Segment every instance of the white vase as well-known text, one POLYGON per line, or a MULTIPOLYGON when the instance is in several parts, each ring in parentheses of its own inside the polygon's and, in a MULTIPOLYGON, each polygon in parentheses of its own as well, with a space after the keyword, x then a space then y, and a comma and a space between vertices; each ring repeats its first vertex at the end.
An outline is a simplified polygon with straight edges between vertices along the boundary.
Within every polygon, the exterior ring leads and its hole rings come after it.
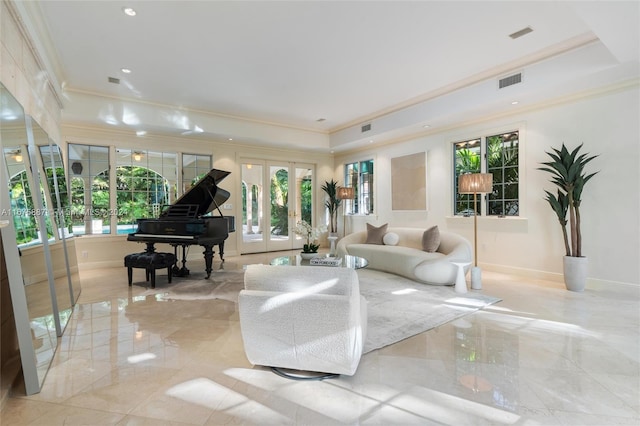
POLYGON ((301 252, 300 256, 301 256, 302 259, 307 260, 311 259, 319 255, 317 254, 319 253, 309 253, 301 252))
POLYGON ((586 285, 588 265, 588 261, 587 257, 578 257, 564 256, 563 266, 564 272, 564 279, 567 290, 571 291, 580 292, 584 291, 586 285))

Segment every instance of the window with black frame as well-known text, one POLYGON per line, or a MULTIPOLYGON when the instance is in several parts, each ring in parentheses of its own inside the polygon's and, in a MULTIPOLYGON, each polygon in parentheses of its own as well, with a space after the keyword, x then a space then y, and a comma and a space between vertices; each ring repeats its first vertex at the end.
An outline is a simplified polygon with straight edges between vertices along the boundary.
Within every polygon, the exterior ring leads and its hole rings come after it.
POLYGON ((454 215, 471 216, 475 212, 479 215, 504 217, 505 216, 518 216, 520 211, 519 198, 519 170, 520 166, 519 155, 520 144, 518 131, 511 131, 457 142, 453 144, 454 171, 453 182, 454 215), (487 194, 483 212, 481 209, 482 197, 478 197, 474 207, 473 202, 473 194, 458 194, 458 177, 465 173, 490 173, 493 177, 493 192, 487 194))
POLYGON ((374 210, 374 161, 371 159, 362 161, 345 164, 345 186, 354 188, 354 200, 345 200, 345 214, 359 214, 364 215, 373 214, 374 210))
POLYGON ((473 204, 473 194, 460 194, 458 191, 458 179, 460 175, 468 173, 480 173, 481 169, 481 139, 478 138, 470 140, 454 143, 454 198, 455 202, 454 209, 454 215, 472 216, 475 210, 476 214, 480 215, 480 198, 477 198, 475 206, 473 204))
POLYGON ((486 138, 487 153, 486 158, 486 170, 493 175, 493 192, 488 196, 487 207, 487 216, 519 216, 519 131, 506 133, 490 136, 486 138))

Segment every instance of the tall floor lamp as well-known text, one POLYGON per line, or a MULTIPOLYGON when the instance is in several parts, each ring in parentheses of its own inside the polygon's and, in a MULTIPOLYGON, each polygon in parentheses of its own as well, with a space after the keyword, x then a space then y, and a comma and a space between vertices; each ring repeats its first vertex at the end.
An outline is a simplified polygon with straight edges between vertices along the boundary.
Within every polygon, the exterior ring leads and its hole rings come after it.
POLYGON ((477 194, 489 193, 492 192, 492 182, 493 178, 492 174, 486 173, 470 173, 466 174, 461 174, 458 179, 458 192, 461 194, 473 194, 474 228, 474 266, 471 271, 471 289, 482 289, 481 276, 481 270, 478 266, 477 256, 477 225, 476 202, 477 194))
POLYGON ((339 187, 337 191, 337 198, 344 201, 343 206, 343 236, 346 236, 346 200, 353 200, 355 196, 355 191, 353 187, 339 187))

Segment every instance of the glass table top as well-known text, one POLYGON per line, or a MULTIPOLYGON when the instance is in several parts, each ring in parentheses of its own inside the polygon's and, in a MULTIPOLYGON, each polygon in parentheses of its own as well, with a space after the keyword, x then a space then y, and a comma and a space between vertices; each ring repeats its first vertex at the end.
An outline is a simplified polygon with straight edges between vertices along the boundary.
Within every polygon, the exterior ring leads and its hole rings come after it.
MULTIPOLYGON (((304 259, 299 255, 294 255, 290 256, 284 256, 275 258, 271 260, 270 265, 275 266, 312 266, 309 259, 304 259)), ((364 258, 350 255, 343 255, 340 267, 346 267, 356 269, 364 268, 368 265, 368 261, 364 258)), ((316 257, 329 258, 329 254, 320 254, 316 257)))

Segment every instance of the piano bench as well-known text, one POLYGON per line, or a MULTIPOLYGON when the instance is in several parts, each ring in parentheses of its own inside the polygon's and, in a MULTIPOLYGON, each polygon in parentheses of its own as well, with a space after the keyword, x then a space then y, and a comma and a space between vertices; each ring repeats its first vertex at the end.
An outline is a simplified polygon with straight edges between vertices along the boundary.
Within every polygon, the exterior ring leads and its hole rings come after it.
POLYGON ((168 282, 172 283, 172 268, 176 261, 176 256, 172 253, 165 253, 155 252, 151 253, 145 252, 126 255, 124 259, 124 266, 128 268, 128 285, 132 287, 132 268, 144 268, 146 272, 146 280, 151 282, 151 288, 155 288, 155 270, 158 269, 167 268, 168 274, 168 282))

